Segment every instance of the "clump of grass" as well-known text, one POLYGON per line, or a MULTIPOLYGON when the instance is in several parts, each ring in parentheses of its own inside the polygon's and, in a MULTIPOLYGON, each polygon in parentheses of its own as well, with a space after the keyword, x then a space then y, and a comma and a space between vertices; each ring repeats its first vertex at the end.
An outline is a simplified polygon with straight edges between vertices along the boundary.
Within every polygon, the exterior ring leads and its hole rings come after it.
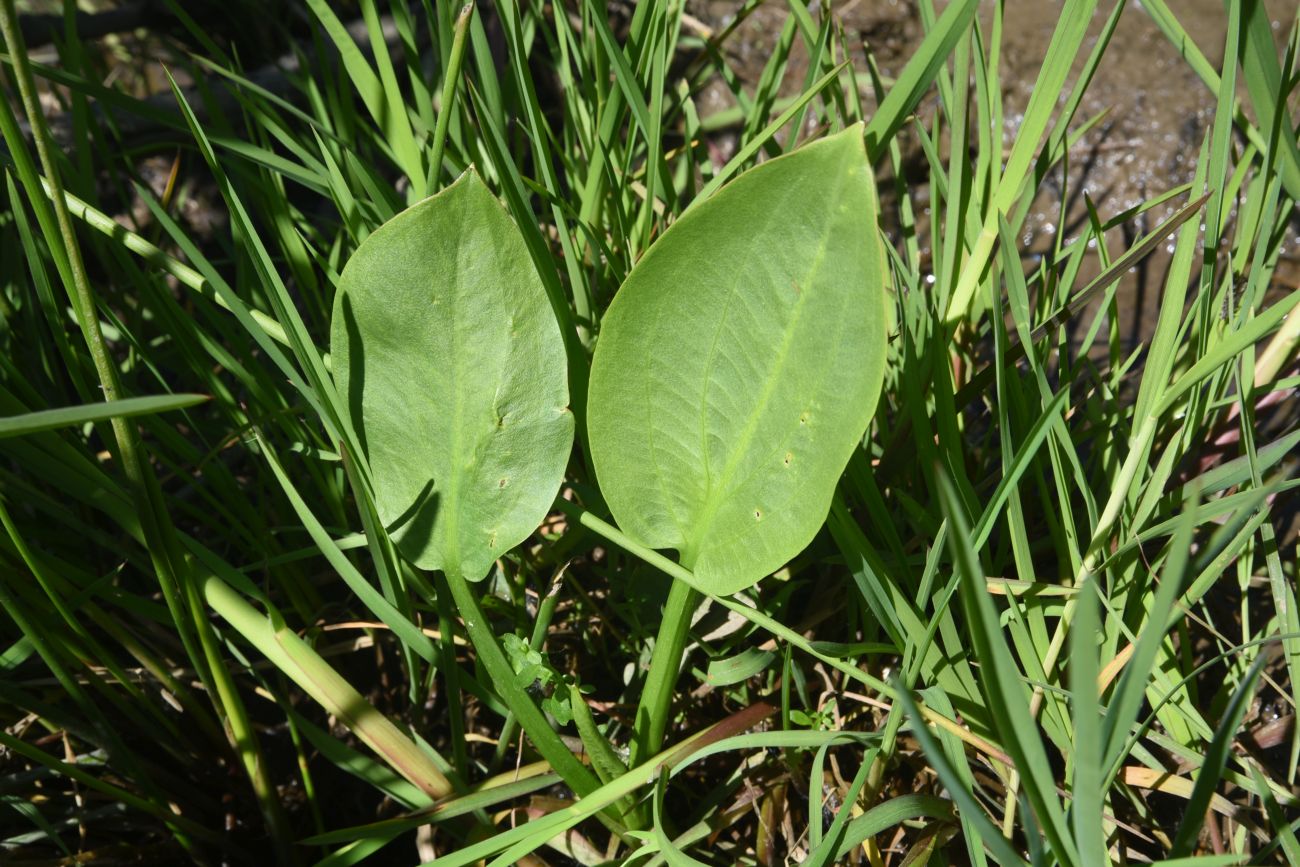
POLYGON ((356 23, 322 0, 308 0, 310 33, 292 43, 295 70, 272 89, 172 3, 170 12, 203 52, 191 55, 167 106, 104 85, 93 46, 69 30, 56 65, 34 64, 23 49, 13 0, 3 0, 4 64, 0 326, 0 702, 5 858, 319 862, 558 863, 1106 863, 1206 856, 1206 863, 1296 863, 1297 668, 1300 658, 1293 547, 1297 292, 1275 278, 1300 190, 1300 154, 1287 104, 1298 80, 1294 23, 1280 60, 1262 4, 1227 3, 1222 68, 1208 63, 1163 1, 1137 9, 1066 0, 1015 139, 1003 142, 1002 5, 919 3, 926 37, 892 81, 847 37, 831 7, 793 5, 756 82, 736 75, 727 44, 757 2, 714 31, 674 4, 639 3, 621 18, 603 4, 356 4, 356 23), (801 556, 748 591, 702 598, 662 725, 665 750, 633 749, 636 715, 665 598, 702 586, 683 565, 626 537, 608 518, 583 428, 590 357, 614 292, 667 226, 749 166, 860 121, 885 202, 894 316, 881 408, 841 479, 823 532, 801 556), (510 210, 560 321, 578 432, 561 497, 537 534, 498 561, 478 595, 412 569, 381 526, 325 350, 335 286, 350 255, 377 227, 473 165, 510 210), (1120 15, 1150 14, 1219 99, 1192 181, 1117 214, 1087 202, 1087 221, 1025 268, 1017 241, 1045 179, 1066 171, 1097 122, 1078 110, 1120 15), (1158 320, 1141 347, 1124 346, 1118 280, 1173 234, 1158 320), (52 98, 86 144, 63 152, 51 140, 38 96, 52 98), (186 198, 218 200, 225 231, 202 235, 184 220, 186 198), (720 80, 736 101, 726 116, 700 115, 698 94, 720 80), (138 174, 144 156, 174 160, 161 195, 138 174), (1128 246, 1119 230, 1164 208, 1173 215, 1128 246), (735 154, 715 160, 719 129, 735 136, 735 154))

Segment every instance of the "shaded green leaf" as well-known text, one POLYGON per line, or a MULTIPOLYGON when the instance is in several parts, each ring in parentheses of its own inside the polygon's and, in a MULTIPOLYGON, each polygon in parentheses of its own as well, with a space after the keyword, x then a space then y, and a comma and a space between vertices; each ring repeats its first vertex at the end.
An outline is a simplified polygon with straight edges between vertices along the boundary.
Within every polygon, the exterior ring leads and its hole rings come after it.
POLYGON ((714 686, 726 686, 745 681, 767 669, 775 657, 773 653, 756 648, 749 648, 734 656, 710 661, 706 675, 706 682, 714 686))
POLYGON ((1171 855, 1175 858, 1189 856, 1203 826, 1209 805, 1233 750, 1233 745, 1254 694, 1254 685, 1268 660, 1267 656, 1261 653, 1255 659, 1234 691, 1217 728, 1196 778, 1187 806, 1171 847, 1171 855))
POLYGON ((516 226, 472 170, 443 192, 408 209, 371 234, 350 259, 341 277, 331 326, 335 377, 372 472, 377 512, 403 554, 422 568, 459 573, 472 580, 482 579, 496 558, 526 538, 541 522, 558 489, 569 455, 575 423, 568 409, 567 371, 561 336, 544 289, 516 226))

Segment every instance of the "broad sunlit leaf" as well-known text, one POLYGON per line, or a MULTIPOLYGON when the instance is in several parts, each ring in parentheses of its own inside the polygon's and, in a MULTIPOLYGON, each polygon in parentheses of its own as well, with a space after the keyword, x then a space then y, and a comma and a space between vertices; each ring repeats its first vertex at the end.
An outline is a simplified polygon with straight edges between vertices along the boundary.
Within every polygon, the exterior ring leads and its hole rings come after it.
POLYGON ((745 588, 788 561, 810 542, 827 515, 835 483, 873 416, 885 368, 887 272, 877 229, 877 206, 859 125, 748 171, 670 227, 631 272, 605 316, 593 363, 588 414, 591 452, 603 494, 622 529, 651 547, 678 549, 682 562, 714 593, 730 593, 745 588))

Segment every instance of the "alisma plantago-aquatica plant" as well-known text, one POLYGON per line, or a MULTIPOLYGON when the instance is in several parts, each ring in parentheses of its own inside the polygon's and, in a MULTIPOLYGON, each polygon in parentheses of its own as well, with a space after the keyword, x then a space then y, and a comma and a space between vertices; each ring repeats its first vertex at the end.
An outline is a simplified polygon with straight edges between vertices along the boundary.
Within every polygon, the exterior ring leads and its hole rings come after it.
MULTIPOLYGON (((871 420, 884 376, 888 278, 861 124, 746 171, 676 221, 636 263, 604 318, 592 363, 586 418, 590 455, 602 495, 623 532, 650 549, 671 549, 707 592, 725 596, 749 587, 799 553, 825 522, 837 480, 871 420)), ((378 515, 402 554, 417 567, 443 572, 488 666, 500 656, 465 583, 482 580, 495 559, 525 539, 540 524, 560 489, 573 441, 574 418, 568 407, 566 361, 557 320, 516 227, 472 169, 447 189, 401 213, 368 237, 345 267, 333 310, 333 372, 369 469, 378 515)), ((670 592, 635 723, 632 765, 659 751, 697 592, 678 580, 670 592)))

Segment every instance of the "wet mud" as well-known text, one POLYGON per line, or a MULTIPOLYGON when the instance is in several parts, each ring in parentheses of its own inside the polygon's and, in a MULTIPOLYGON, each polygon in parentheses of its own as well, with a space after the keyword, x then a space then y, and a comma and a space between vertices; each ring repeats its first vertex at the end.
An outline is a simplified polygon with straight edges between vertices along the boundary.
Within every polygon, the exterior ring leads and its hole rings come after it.
MULTIPOLYGON (((1026 264, 1055 245, 1059 234, 1072 241, 1086 226, 1085 192, 1104 220, 1192 180, 1200 147, 1213 125, 1215 96, 1136 0, 1129 0, 1077 114, 1074 127, 1099 114, 1104 116, 1070 151, 1067 172, 1050 175, 1034 201, 1020 239, 1026 264)), ((1062 5, 1044 0, 1009 0, 1005 3, 1000 68, 1004 114, 1003 141, 1008 148, 1015 138, 1062 5)), ((851 60, 863 71, 868 50, 886 78, 898 74, 925 34, 916 3, 902 0, 851 0, 831 6, 843 26, 851 60)), ((1122 280, 1117 292, 1122 340, 1130 350, 1149 338, 1155 324, 1172 247, 1171 238, 1122 280)), ((728 58, 740 79, 751 87, 758 81, 789 10, 785 3, 769 2, 755 10, 728 41, 728 58)), ((1180 0, 1170 5, 1193 41, 1216 69, 1222 64, 1227 19, 1221 0, 1180 0)), ((1186 203, 1185 197, 1162 204, 1107 234, 1107 246, 1114 258, 1186 203)), ((1281 256, 1275 281, 1277 288, 1294 288, 1300 280, 1300 253, 1293 231, 1281 256)), ((717 0, 687 6, 708 27, 726 26, 742 4, 717 0)), ((804 79, 807 55, 796 38, 782 92, 797 93, 804 79)), ((735 105, 727 86, 716 81, 701 98, 701 115, 735 105)), ((1295 7, 1285 2, 1265 2, 1280 47, 1295 7)), ((1102 3, 1095 16, 1075 72, 1098 38, 1112 4, 1102 3)), ((929 201, 925 177, 907 178, 917 204, 929 201)), ((932 93, 916 112, 923 122, 935 112, 937 99, 932 93)), ((1093 256, 1080 274, 1080 288, 1099 271, 1093 256)), ((992 3, 979 12, 986 33, 992 21, 992 3)), ((867 94, 863 111, 874 111, 874 99, 867 94)), ((924 170, 919 157, 911 165, 924 170)))

